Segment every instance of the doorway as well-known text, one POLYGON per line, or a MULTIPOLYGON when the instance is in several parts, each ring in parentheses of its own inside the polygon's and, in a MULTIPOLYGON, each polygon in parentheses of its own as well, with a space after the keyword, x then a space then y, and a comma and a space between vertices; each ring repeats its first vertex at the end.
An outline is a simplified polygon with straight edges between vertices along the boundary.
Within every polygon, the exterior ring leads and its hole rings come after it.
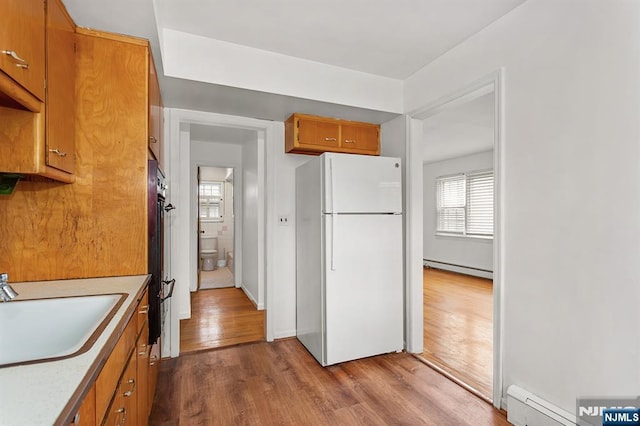
POLYGON ((234 258, 235 221, 234 212, 234 169, 229 167, 212 167, 200 166, 198 170, 198 250, 199 254, 198 263, 198 291, 210 289, 235 287, 234 258))
POLYGON ((415 320, 420 319, 420 326, 409 330, 411 350, 434 368, 500 408, 502 400, 501 327, 502 292, 501 287, 501 251, 502 241, 500 188, 503 111, 501 98, 502 72, 499 70, 410 114, 410 132, 408 148, 414 155, 409 161, 409 175, 412 197, 420 200, 409 204, 409 215, 413 232, 410 243, 409 307, 415 320), (484 187, 489 179, 492 185, 491 198, 476 197, 482 192, 470 193, 470 189, 484 187), (475 301, 473 292, 481 288, 484 293, 475 301), (490 211, 491 222, 477 214, 490 211), (460 151, 453 155, 445 155, 448 149, 460 151), (464 296, 456 299, 458 292, 464 296), (482 313, 473 312, 477 307, 482 313))
POLYGON ((423 233, 424 345, 422 357, 431 364, 488 401, 492 397, 493 324, 492 317, 493 227, 493 185, 494 93, 492 91, 460 104, 446 108, 423 121, 423 155, 423 233))

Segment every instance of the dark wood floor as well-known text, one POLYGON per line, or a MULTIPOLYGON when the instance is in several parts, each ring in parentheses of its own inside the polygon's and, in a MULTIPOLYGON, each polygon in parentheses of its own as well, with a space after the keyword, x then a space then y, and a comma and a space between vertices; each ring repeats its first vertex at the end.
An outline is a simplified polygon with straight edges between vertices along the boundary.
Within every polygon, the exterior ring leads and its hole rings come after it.
POLYGON ((405 353, 383 355, 322 368, 296 339, 286 339, 271 343, 261 342, 184 355, 162 363, 156 395, 150 419, 150 425, 388 425, 509 425, 504 416, 487 403, 428 367, 414 357, 405 353))
POLYGON ((216 289, 201 290, 191 293, 191 302, 192 318, 180 321, 180 353, 186 353, 250 342, 263 341, 265 334, 265 311, 258 311, 243 291, 238 288, 222 288, 216 289))
POLYGON ((429 362, 472 388, 479 394, 488 399, 492 398, 493 350, 493 286, 491 280, 434 269, 425 268, 423 273, 424 293, 424 352, 420 355, 429 362))

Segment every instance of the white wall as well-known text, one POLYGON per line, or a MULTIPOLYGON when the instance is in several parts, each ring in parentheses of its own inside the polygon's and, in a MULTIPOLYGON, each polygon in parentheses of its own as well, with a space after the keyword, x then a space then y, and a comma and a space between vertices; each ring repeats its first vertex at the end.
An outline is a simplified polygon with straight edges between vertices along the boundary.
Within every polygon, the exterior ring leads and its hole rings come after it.
POLYGON ((169 29, 162 29, 160 36, 164 70, 166 76, 284 95, 376 110, 399 113, 402 109, 402 81, 394 79, 307 60, 169 29))
POLYGON ((504 389, 514 383, 572 413, 575 409, 575 397, 590 395, 636 395, 640 393, 640 340, 637 327, 640 323, 640 272, 637 265, 640 254, 640 92, 640 2, 621 0, 530 0, 436 60, 405 81, 405 107, 409 111, 425 106, 502 67, 504 71, 504 142, 501 150, 503 235, 499 265, 504 292, 503 307, 504 389))
MULTIPOLYGON (((446 160, 424 164, 423 171, 423 212, 424 216, 423 231, 423 258, 430 260, 489 271, 493 271, 493 245, 491 239, 453 237, 436 235, 437 222, 436 213, 436 178, 441 176, 464 172, 485 170, 493 168, 493 151, 489 151, 446 160)), ((473 275, 487 276, 478 271, 468 270, 464 272, 473 275)), ((447 269, 445 265, 441 265, 443 269, 447 269)))
MULTIPOLYGON (((284 139, 277 139, 277 143, 270 147, 274 165, 272 186, 274 190, 273 197, 274 216, 277 222, 278 216, 288 216, 288 224, 282 226, 278 221, 274 229, 274 252, 272 256, 274 276, 273 283, 274 287, 273 316, 274 320, 275 338, 295 336, 296 330, 296 249, 295 231, 296 226, 295 191, 295 168, 310 159, 309 155, 288 154, 284 153, 284 139)), ((284 134, 284 123, 276 123, 283 138, 284 134)))
POLYGON ((243 168, 242 175, 244 184, 244 188, 242 200, 243 210, 243 229, 242 244, 243 248, 242 259, 243 257, 242 270, 243 280, 241 285, 248 297, 257 305, 259 300, 258 275, 258 205, 259 201, 258 174, 258 153, 256 144, 246 144, 241 147, 241 151, 243 168))
MULTIPOLYGON (((191 191, 189 191, 190 197, 191 212, 190 223, 190 249, 197 253, 198 247, 198 224, 197 191, 198 184, 197 171, 199 166, 228 167, 234 168, 240 178, 236 180, 236 194, 242 198, 243 188, 242 172, 243 168, 242 159, 242 145, 219 142, 190 140, 190 155, 191 161, 190 172, 191 191)), ((189 285, 190 291, 197 291, 197 278, 191 280, 189 285)), ((237 283, 242 283, 244 271, 237 271, 235 278, 237 283)), ((242 207, 241 203, 236 202, 237 217, 242 217, 242 207)), ((241 255, 237 258, 236 263, 240 264, 243 260, 241 255)), ((221 256, 221 242, 219 239, 219 256, 221 256)), ((243 226, 242 221, 237 224, 239 229, 243 226)), ((199 254, 194 257, 199 261, 199 254)))
MULTIPOLYGON (((415 214, 416 209, 421 209, 422 203, 422 182, 412 182, 409 178, 414 168, 421 167, 421 149, 417 154, 410 151, 411 146, 407 143, 411 133, 417 129, 411 129, 408 116, 403 115, 381 124, 381 156, 398 157, 402 159, 403 213, 404 253, 404 277, 405 303, 404 307, 405 327, 405 349, 411 353, 421 353, 423 349, 423 335, 422 331, 423 313, 421 271, 417 277, 416 273, 421 267, 421 249, 417 250, 422 239, 417 237, 422 231, 422 218, 415 214), (412 233, 408 233, 407 229, 412 229, 412 233), (420 251, 417 257, 412 253, 417 253, 420 251)), ((422 127, 417 132, 422 135, 422 127)))

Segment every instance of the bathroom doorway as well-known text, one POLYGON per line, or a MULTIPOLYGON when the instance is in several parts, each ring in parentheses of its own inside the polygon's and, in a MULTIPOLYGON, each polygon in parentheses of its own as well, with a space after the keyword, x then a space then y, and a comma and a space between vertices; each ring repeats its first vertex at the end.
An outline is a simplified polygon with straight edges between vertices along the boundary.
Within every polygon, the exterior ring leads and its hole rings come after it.
POLYGON ((235 220, 234 215, 234 169, 229 167, 210 167, 200 166, 198 170, 198 285, 198 291, 211 289, 235 287, 234 255, 235 220))

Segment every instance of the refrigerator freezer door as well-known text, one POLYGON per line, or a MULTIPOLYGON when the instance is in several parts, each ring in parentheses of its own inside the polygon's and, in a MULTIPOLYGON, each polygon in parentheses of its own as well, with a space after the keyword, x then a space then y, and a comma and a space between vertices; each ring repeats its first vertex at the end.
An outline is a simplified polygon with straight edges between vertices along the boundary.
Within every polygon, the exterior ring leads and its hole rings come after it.
POLYGON ((374 355, 403 350, 403 280, 402 257, 402 215, 323 215, 326 242, 324 269, 326 278, 324 291, 325 323, 324 355, 322 365, 328 365, 374 355), (330 266, 331 255, 334 259, 334 271, 330 266))
POLYGON ((393 213, 402 212, 401 172, 401 162, 399 158, 330 153, 322 155, 323 161, 324 194, 323 207, 323 213, 393 213))

